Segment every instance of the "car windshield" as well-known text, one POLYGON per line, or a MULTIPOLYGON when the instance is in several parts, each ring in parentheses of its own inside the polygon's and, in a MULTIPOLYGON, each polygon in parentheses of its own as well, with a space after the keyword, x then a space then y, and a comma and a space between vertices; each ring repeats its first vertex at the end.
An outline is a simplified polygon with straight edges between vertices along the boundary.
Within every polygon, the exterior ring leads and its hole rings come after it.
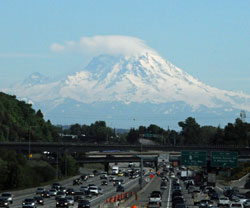
POLYGON ((29 198, 24 200, 26 202, 33 202, 35 200, 33 199, 29 198))
POLYGON ((2 196, 5 197, 11 197, 11 194, 7 193, 3 193, 2 196))

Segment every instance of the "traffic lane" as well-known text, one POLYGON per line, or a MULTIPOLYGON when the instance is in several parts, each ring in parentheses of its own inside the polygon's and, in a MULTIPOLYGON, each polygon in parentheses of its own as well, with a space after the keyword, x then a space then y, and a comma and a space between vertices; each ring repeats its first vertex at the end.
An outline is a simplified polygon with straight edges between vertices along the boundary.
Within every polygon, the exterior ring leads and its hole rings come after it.
MULTIPOLYGON (((8 207, 13 208, 21 207, 22 205, 23 200, 26 198, 33 198, 35 196, 35 192, 33 193, 31 193, 23 195, 16 197, 13 198, 13 204, 12 204, 8 207)), ((67 184, 61 183, 61 184, 67 188, 74 188, 75 191, 81 189, 79 188, 83 185, 73 186, 73 177, 72 180, 66 183, 67 184)), ((45 203, 44 207, 50 206, 52 203, 55 207, 55 203, 56 205, 55 197, 51 197, 49 198, 45 198, 45 203)), ((100 179, 98 179, 98 176, 94 176, 96 177, 90 178, 87 182, 86 180, 86 184, 96 182, 100 183, 100 179)), ((47 186, 45 187, 49 188, 51 187, 47 186)))
POLYGON ((152 191, 161 191, 162 193, 162 207, 169 207, 170 205, 170 199, 169 201, 171 186, 171 182, 168 182, 168 185, 166 190, 161 190, 160 187, 161 182, 161 178, 157 176, 155 176, 147 187, 147 188, 140 192, 137 196, 137 200, 133 199, 127 206, 130 207, 128 206, 136 205, 140 207, 146 207, 149 201, 149 197, 152 191))

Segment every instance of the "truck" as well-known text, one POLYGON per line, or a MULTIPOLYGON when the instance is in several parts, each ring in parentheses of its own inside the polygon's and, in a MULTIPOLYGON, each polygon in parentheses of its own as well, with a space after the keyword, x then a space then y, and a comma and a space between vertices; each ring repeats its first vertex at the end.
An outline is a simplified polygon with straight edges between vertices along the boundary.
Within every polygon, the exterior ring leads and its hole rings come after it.
POLYGON ((181 170, 181 172, 180 176, 182 180, 187 178, 188 176, 188 171, 186 170, 181 170))
POLYGON ((211 186, 215 187, 216 185, 216 174, 212 173, 208 173, 207 184, 207 186, 211 186))
POLYGON ((113 166, 112 169, 112 175, 117 175, 119 172, 119 167, 117 166, 113 166))

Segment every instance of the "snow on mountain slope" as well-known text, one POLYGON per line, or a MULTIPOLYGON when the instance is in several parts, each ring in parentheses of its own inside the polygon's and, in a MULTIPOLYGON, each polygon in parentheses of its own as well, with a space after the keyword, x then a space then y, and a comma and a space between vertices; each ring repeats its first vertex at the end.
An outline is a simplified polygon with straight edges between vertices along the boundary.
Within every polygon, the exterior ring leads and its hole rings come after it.
POLYGON ((171 102, 182 101, 197 109, 201 104, 210 108, 223 107, 221 102, 230 104, 234 108, 250 110, 250 105, 248 104, 250 100, 250 96, 242 93, 222 90, 217 89, 204 84, 160 57, 159 55, 146 54, 139 56, 122 56, 116 57, 103 55, 93 59, 86 68, 86 69, 75 74, 67 77, 65 84, 60 90, 61 95, 84 103, 88 103, 104 101, 110 101, 108 102, 118 101, 126 103, 135 102, 143 103, 147 102, 157 104, 171 102))
MULTIPOLYGON (((206 85, 183 71, 164 59, 156 53, 145 52, 140 54, 127 56, 119 55, 120 56, 101 55, 92 59, 85 69, 74 74, 68 75, 65 79, 49 82, 41 76, 32 76, 35 80, 29 80, 8 89, 3 89, 4 92, 17 95, 17 97, 32 101, 37 108, 41 108, 43 112, 55 113, 53 115, 60 115, 65 112, 76 115, 85 114, 102 115, 99 119, 109 118, 114 119, 118 116, 142 118, 146 113, 157 116, 163 121, 163 115, 171 115, 177 118, 179 113, 182 117, 179 119, 186 119, 182 116, 190 116, 191 113, 196 112, 207 117, 212 114, 220 117, 224 111, 228 117, 231 111, 234 117, 239 110, 250 111, 250 96, 241 92, 235 92, 222 90, 206 85), (43 81, 39 81, 38 77, 41 77, 43 81)), ((61 120, 56 120, 57 123, 61 123, 61 120)), ((68 121, 72 123, 72 119, 68 121)))

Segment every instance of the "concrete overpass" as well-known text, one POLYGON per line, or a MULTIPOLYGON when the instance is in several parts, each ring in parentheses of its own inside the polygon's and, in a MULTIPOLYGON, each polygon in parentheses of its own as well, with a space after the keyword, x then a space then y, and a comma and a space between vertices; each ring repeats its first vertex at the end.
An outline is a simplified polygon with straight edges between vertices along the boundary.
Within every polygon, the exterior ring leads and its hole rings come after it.
POLYGON ((116 150, 117 152, 121 151, 126 152, 133 150, 139 152, 143 152, 151 150, 160 151, 164 151, 168 152, 172 151, 176 152, 180 152, 183 150, 191 150, 206 151, 208 154, 212 151, 236 151, 241 156, 250 156, 250 148, 246 147, 238 146, 224 146, 226 145, 221 146, 203 145, 205 146, 197 145, 174 146, 164 145, 125 145, 103 144, 97 144, 75 143, 38 143, 30 142, 32 143, 26 142, 0 142, 0 149, 12 149, 23 153, 32 152, 32 153, 45 151, 62 153, 66 151, 66 152, 70 153, 89 152, 93 151, 104 152, 107 154, 113 154, 106 151, 112 151, 116 150))

